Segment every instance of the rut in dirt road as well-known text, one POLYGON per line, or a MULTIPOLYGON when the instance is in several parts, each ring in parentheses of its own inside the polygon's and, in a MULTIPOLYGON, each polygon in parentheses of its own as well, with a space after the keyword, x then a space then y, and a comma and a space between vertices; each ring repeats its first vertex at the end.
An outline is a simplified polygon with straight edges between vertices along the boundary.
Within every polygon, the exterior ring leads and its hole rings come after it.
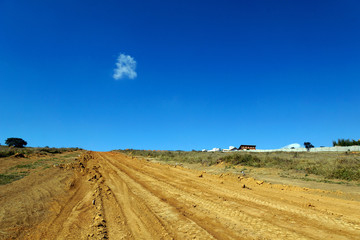
POLYGON ((113 152, 106 153, 90 152, 82 162, 81 171, 76 187, 77 191, 52 222, 45 224, 28 236, 44 236, 50 239, 101 239, 105 238, 114 239, 360 239, 360 202, 340 199, 323 194, 319 191, 294 187, 274 185, 236 176, 211 175, 178 167, 149 162, 113 152), (56 226, 73 226, 59 232, 56 226))

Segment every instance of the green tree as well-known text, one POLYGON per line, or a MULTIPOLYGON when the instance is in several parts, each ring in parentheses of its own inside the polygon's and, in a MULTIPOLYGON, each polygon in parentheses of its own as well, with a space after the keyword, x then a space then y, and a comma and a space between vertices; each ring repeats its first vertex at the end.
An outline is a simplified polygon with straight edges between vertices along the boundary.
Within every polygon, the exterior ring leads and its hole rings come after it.
POLYGON ((314 146, 309 142, 304 142, 304 145, 308 152, 309 150, 310 152, 310 148, 314 148, 314 146))
POLYGON ((356 141, 357 140, 343 139, 338 139, 337 143, 336 141, 333 141, 333 146, 349 146, 360 145, 360 140, 356 141))
POLYGON ((9 146, 13 146, 16 147, 21 148, 27 145, 27 142, 24 140, 20 138, 7 138, 7 141, 6 139, 5 144, 9 146))

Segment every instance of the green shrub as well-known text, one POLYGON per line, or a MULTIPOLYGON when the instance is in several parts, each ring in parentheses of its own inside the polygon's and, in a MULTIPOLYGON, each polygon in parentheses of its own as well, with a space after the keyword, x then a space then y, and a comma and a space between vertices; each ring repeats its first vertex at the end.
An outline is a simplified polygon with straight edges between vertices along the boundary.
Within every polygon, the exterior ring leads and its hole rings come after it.
POLYGON ((9 150, 5 151, 0 151, 0 158, 7 157, 11 156, 15 154, 15 151, 9 150))
POLYGON ((222 161, 235 165, 246 165, 250 166, 259 167, 261 166, 261 161, 258 157, 250 155, 251 154, 242 155, 244 154, 235 154, 228 155, 220 158, 219 160, 222 161))

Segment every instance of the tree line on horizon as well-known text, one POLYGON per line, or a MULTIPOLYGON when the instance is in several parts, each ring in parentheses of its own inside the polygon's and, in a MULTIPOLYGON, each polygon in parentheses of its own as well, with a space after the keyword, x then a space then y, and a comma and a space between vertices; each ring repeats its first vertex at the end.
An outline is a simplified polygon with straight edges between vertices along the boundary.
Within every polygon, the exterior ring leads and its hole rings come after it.
POLYGON ((338 139, 337 141, 333 141, 333 145, 334 147, 337 146, 351 146, 360 145, 360 138, 358 141, 354 140, 346 139, 338 139))

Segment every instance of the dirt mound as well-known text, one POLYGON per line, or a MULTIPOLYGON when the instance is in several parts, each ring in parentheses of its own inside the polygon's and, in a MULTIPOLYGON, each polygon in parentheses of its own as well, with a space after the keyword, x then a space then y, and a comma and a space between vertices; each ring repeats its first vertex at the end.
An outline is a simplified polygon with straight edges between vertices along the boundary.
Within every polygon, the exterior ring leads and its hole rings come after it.
POLYGON ((13 157, 18 158, 23 158, 27 157, 23 154, 21 153, 17 153, 13 155, 13 157))

